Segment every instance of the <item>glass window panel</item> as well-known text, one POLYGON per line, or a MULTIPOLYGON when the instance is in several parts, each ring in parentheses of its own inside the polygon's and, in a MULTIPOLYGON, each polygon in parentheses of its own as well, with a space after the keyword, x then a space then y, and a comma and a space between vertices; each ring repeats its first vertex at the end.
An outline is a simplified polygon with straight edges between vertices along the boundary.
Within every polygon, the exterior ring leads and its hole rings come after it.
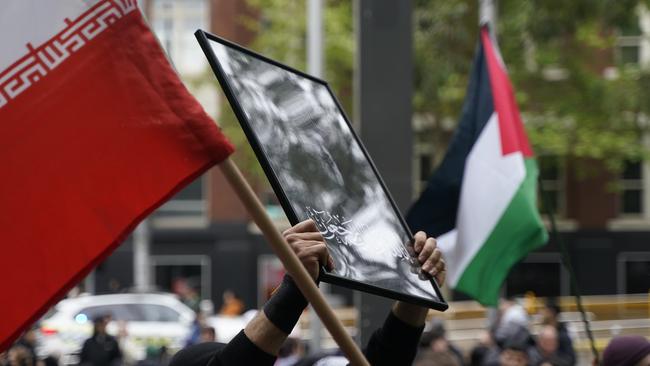
POLYGON ((546 156, 538 158, 538 164, 540 172, 540 177, 544 180, 558 180, 560 175, 559 168, 559 162, 557 157, 546 156))
POLYGON ((431 157, 428 155, 420 155, 419 163, 420 167, 420 180, 423 181, 427 181, 429 178, 431 174, 431 157))
POLYGON ((203 298, 204 296, 201 286, 202 282, 202 266, 199 264, 189 264, 185 265, 155 265, 155 285, 163 291, 176 293, 180 287, 187 286, 198 293, 199 297, 203 298))
POLYGON ((561 282, 560 277, 561 267, 560 263, 524 263, 526 262, 515 265, 508 275, 507 282, 507 296, 513 296, 522 295, 531 290, 537 296, 556 296, 561 295, 561 282))
POLYGON ((123 304, 112 304, 108 305, 105 305, 88 307, 82 310, 77 314, 75 314, 75 318, 79 314, 85 314, 90 322, 91 321, 100 316, 110 315, 113 321, 114 320, 135 321, 139 318, 134 311, 123 304))
POLYGON ((639 162, 631 162, 627 161, 629 162, 625 162, 623 172, 623 176, 622 176, 624 180, 638 180, 642 179, 642 164, 639 162))
POLYGON ((545 185, 543 194, 546 196, 540 198, 540 202, 539 207, 541 212, 545 214, 549 211, 553 212, 553 213, 557 214, 559 210, 561 202, 560 201, 560 195, 557 189, 549 189, 545 185), (548 202, 550 205, 550 207, 543 206, 548 202))
POLYGON ((620 46, 620 60, 622 64, 635 64, 639 62, 639 51, 640 47, 636 45, 632 46, 620 46))
POLYGON ((650 261, 642 261, 638 262, 626 262, 626 287, 627 293, 642 293, 647 294, 650 290, 650 261))
POLYGON ((187 186, 182 190, 175 195, 172 199, 177 200, 199 200, 203 199, 203 179, 199 178, 194 181, 187 186))
POLYGON ((155 304, 128 304, 132 308, 132 312, 137 314, 140 321, 163 322, 178 322, 180 317, 179 313, 169 307, 155 304))
POLYGON ((206 10, 206 0, 187 0, 181 3, 185 11, 196 13, 201 13, 206 10))
POLYGON ((625 190, 622 194, 622 209, 623 213, 630 213, 637 214, 642 213, 642 190, 625 190))
POLYGON ((634 17, 634 19, 627 24, 625 24, 621 27, 620 32, 621 30, 621 35, 626 36, 637 36, 642 35, 642 30, 641 30, 638 17, 634 17))

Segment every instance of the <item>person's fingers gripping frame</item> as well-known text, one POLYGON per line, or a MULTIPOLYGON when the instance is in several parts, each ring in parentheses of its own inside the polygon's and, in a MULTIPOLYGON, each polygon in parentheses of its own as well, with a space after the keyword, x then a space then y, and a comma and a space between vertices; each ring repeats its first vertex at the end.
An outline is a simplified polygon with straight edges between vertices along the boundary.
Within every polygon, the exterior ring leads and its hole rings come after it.
POLYGON ((427 238, 426 233, 419 231, 414 236, 414 240, 413 249, 421 266, 421 271, 429 274, 436 279, 437 283, 442 287, 446 277, 446 267, 444 259, 442 257, 442 253, 437 246, 437 241, 433 238, 427 238))
POLYGON ((327 249, 324 239, 317 228, 315 223, 310 218, 299 223, 287 230, 283 232, 283 236, 314 280, 318 278, 320 267, 323 266, 328 270, 334 269, 334 262, 327 249))

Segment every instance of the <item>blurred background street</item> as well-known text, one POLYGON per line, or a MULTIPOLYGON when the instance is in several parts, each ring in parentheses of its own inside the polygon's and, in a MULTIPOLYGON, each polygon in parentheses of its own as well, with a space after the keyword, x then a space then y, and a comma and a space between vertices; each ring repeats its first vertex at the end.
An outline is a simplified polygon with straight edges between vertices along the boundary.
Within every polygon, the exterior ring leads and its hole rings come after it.
MULTIPOLYGON (((598 351, 602 352, 614 335, 640 335, 650 339, 650 125, 650 4, 643 0, 599 1, 544 1, 500 0, 496 5, 495 32, 540 169, 542 189, 548 195, 560 235, 529 254, 511 270, 500 292, 511 304, 489 309, 446 286, 443 291, 450 306, 445 313, 430 311, 422 348, 432 347, 441 338, 445 352, 455 346, 467 366, 476 347, 494 342, 488 334, 511 306, 523 309, 522 325, 537 336, 549 322, 543 310, 548 302, 560 306, 559 320, 565 324, 580 365, 592 365, 592 350, 568 271, 563 264, 559 239, 565 243, 598 351)), ((479 33, 479 8, 477 0, 346 1, 278 0, 140 0, 141 9, 184 82, 236 146, 235 158, 281 231, 290 226, 192 33, 198 29, 206 30, 328 81, 376 164, 397 204, 404 212, 419 195, 444 157, 461 113, 479 33), (309 28, 317 20, 323 28, 309 28)), ((31 335, 37 357, 54 356, 60 364, 77 364, 84 340, 91 335, 96 317, 108 315, 107 333, 116 336, 127 364, 165 364, 173 353, 185 345, 211 339, 227 343, 261 307, 283 278, 284 269, 217 168, 211 169, 162 206, 34 326, 31 335)), ((320 285, 350 333, 363 343, 385 315, 387 300, 332 285, 320 285)), ((308 308, 292 336, 299 340, 303 354, 336 349, 336 345, 308 308)), ((541 214, 547 228, 549 215, 541 214)))

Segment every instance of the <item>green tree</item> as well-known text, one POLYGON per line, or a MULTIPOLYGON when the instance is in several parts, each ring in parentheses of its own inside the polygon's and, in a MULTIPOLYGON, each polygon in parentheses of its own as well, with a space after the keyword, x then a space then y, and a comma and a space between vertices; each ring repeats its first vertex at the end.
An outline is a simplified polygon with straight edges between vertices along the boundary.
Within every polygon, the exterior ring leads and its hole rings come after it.
MULTIPOLYGON (((246 24, 258 34, 251 48, 300 70, 306 70, 306 0, 248 0, 249 5, 259 9, 259 17, 245 19, 246 24)), ((330 0, 324 2, 323 17, 324 35, 324 74, 323 79, 327 81, 341 102, 348 115, 352 110, 352 89, 354 46, 352 7, 352 1, 346 0, 330 0)))
MULTIPOLYGON (((246 46, 255 51, 284 63, 296 69, 306 71, 306 9, 304 0, 247 0, 248 5, 254 9, 254 16, 243 16, 238 20, 257 34, 253 43, 246 46)), ((354 40, 352 34, 352 1, 333 0, 324 2, 324 34, 325 74, 323 79, 327 81, 350 117, 352 110, 352 87, 354 40)), ((225 103, 219 119, 221 127, 236 147, 237 151, 233 158, 256 186, 268 186, 261 168, 229 105, 225 103)), ((269 190, 268 187, 261 190, 269 190)))
MULTIPOLYGON (((613 171, 619 170, 625 160, 639 160, 646 157, 648 150, 640 142, 647 129, 650 112, 650 97, 645 92, 650 85, 650 71, 638 64, 624 64, 618 55, 617 40, 620 34, 638 32, 637 10, 642 6, 650 7, 650 0, 500 0, 498 6, 497 38, 515 88, 517 97, 533 145, 538 154, 601 160, 613 171)), ((457 121, 465 94, 478 36, 478 0, 415 0, 413 18, 414 44, 414 110, 417 116, 431 122, 433 127, 419 137, 433 142, 441 157, 449 137, 449 130, 457 121)), ((250 5, 258 9, 258 16, 244 20, 258 35, 251 48, 300 69, 305 70, 306 9, 304 0, 248 0, 250 5)), ((325 77, 351 116, 354 45, 352 0, 332 0, 325 2, 325 77)))
MULTIPOLYGON (((569 157, 601 160, 614 171, 620 169, 624 160, 639 160, 647 154, 647 149, 641 146, 641 137, 647 128, 646 120, 650 107, 649 99, 644 92, 650 80, 650 72, 636 64, 622 64, 617 56, 616 42, 622 31, 633 29, 638 22, 636 10, 643 5, 648 5, 648 0, 576 0, 568 1, 550 0, 538 1, 500 0, 498 7, 497 38, 515 88, 520 106, 532 143, 538 153, 569 157)), ((419 0, 416 5, 415 17, 416 87, 415 110, 437 121, 456 120, 465 93, 471 60, 478 33, 476 0, 419 0)))

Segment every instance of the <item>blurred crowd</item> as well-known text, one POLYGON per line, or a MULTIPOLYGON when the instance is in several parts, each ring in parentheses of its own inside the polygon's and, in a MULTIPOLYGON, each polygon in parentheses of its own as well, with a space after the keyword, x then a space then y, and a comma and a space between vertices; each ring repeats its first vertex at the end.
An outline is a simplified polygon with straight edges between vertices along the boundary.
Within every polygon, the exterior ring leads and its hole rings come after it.
MULTIPOLYGON (((413 366, 572 366, 578 364, 571 333, 566 325, 560 321, 560 306, 551 298, 536 315, 541 320, 540 324, 533 324, 531 317, 526 309, 513 299, 503 299, 492 322, 482 334, 480 342, 468 352, 464 352, 449 339, 443 322, 435 318, 429 322, 420 340, 419 349, 413 366)), ((613 338, 602 354, 599 364, 594 361, 588 364, 608 366, 650 366, 650 343, 646 338, 639 336, 620 336, 613 338)), ((280 351, 276 366, 326 366, 347 365, 347 361, 339 354, 329 354, 305 356, 305 346, 297 339, 290 337, 280 351)))
MULTIPOLYGON (((421 338, 420 350, 413 366, 572 366, 578 363, 571 333, 566 325, 560 321, 560 306, 550 298, 537 314, 542 322, 534 328, 528 311, 513 299, 503 299, 492 323, 481 336, 481 340, 469 353, 465 355, 447 338, 443 323, 435 319, 429 324, 429 328, 421 338)), ((639 336, 619 336, 612 339, 602 354, 599 362, 593 360, 590 364, 608 366, 650 366, 650 343, 646 338, 639 336)))
MULTIPOLYGON (((503 299, 491 323, 483 333, 478 344, 468 352, 462 352, 448 337, 443 321, 435 318, 430 321, 421 338, 414 366, 572 366, 578 364, 571 333, 566 325, 560 321, 560 308, 552 299, 536 314, 541 321, 533 325, 528 311, 520 304, 512 299, 503 299)), ((167 366, 171 357, 165 346, 147 346, 145 359, 135 362, 126 362, 121 349, 120 334, 113 336, 107 333, 106 328, 111 319, 110 313, 93 318, 93 333, 83 344, 79 358, 79 365, 96 366, 111 366, 129 364, 140 366, 167 366)), ((613 338, 602 354, 601 366, 650 366, 650 343, 646 338, 638 336, 620 336, 613 338)), ((338 352, 307 355, 305 344, 301 339, 289 337, 279 352, 275 366, 328 366, 347 365, 347 360, 338 352)), ((37 358, 37 328, 25 332, 19 340, 7 351, 0 355, 0 366, 48 366, 61 364, 55 355, 37 358)), ((207 342, 216 342, 217 330, 206 323, 204 314, 198 311, 185 342, 186 346, 207 342)), ((219 310, 221 314, 239 315, 244 305, 230 292, 224 295, 224 306, 219 310)))
POLYGON ((541 324, 535 336, 532 331, 531 318, 524 307, 512 299, 503 299, 493 322, 483 334, 480 343, 474 347, 468 355, 463 355, 447 340, 442 324, 438 324, 423 336, 422 350, 416 362, 417 366, 439 365, 514 366, 536 365, 571 366, 576 365, 576 355, 573 345, 572 338, 565 324, 559 321, 560 308, 552 299, 540 310, 541 324))

